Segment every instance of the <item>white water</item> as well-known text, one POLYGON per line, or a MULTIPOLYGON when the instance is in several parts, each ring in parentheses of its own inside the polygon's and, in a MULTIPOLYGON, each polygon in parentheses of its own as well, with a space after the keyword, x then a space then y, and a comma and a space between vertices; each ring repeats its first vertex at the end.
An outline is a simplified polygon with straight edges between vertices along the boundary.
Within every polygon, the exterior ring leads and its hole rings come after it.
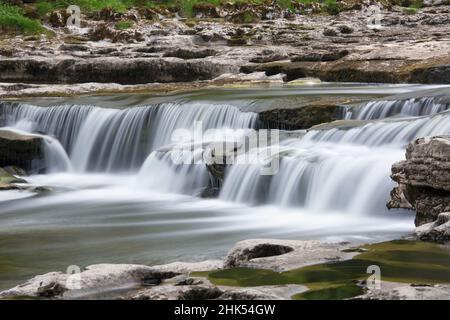
POLYGON ((179 128, 190 129, 197 120, 202 123, 204 130, 212 128, 253 128, 256 124, 256 113, 242 113, 236 107, 225 105, 208 105, 190 102, 173 104, 169 103, 158 105, 118 109, 99 108, 91 106, 69 105, 50 107, 41 107, 19 104, 1 104, 0 107, 4 126, 17 126, 29 132, 40 132, 54 136, 62 143, 68 153, 74 168, 79 172, 94 171, 105 171, 110 172, 138 170, 150 152, 171 142, 173 132, 179 128))
POLYGON ((450 105, 449 103, 441 102, 439 98, 429 97, 423 98, 414 98, 402 100, 387 100, 371 101, 354 108, 348 110, 345 115, 345 119, 366 120, 381 119, 394 116, 416 116, 433 115, 449 109, 450 105))

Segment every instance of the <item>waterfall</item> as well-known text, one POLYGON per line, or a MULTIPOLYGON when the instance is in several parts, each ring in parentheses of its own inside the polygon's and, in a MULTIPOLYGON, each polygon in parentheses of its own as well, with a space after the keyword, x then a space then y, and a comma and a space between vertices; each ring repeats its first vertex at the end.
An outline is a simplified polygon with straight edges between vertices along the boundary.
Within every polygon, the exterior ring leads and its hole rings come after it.
POLYGON ((327 212, 336 211, 354 213, 386 213, 385 204, 394 185, 389 176, 392 164, 404 158, 405 145, 415 138, 450 133, 450 114, 442 113, 437 115, 400 121, 374 121, 359 127, 348 129, 335 128, 309 131, 303 137, 281 141, 280 146, 280 165, 278 173, 272 176, 261 176, 259 172, 261 165, 254 164, 235 165, 227 168, 224 185, 219 196, 224 200, 247 203, 252 205, 265 204, 273 204, 279 206, 304 208, 310 211, 327 212))
POLYGON ((364 120, 381 119, 394 116, 420 116, 431 115, 445 111, 450 108, 450 104, 443 101, 439 98, 431 97, 424 97, 422 98, 413 98, 405 100, 387 100, 371 101, 354 108, 349 108, 346 113, 344 119, 364 120))
POLYGON ((42 133, 56 137, 69 154, 73 144, 79 132, 80 127, 85 120, 88 114, 92 111, 93 107, 88 106, 68 105, 63 105, 55 107, 40 107, 27 104, 11 103, 0 103, 0 127, 5 126, 13 126, 29 132, 35 132, 42 133))
POLYGON ((72 171, 72 166, 70 160, 65 151, 63 147, 58 140, 52 137, 40 134, 34 134, 24 130, 22 130, 23 123, 19 123, 19 126, 7 127, 3 127, 2 130, 8 130, 16 133, 21 135, 32 136, 38 137, 42 139, 44 156, 44 162, 42 165, 41 161, 32 160, 35 162, 32 166, 39 171, 42 167, 46 168, 46 172, 50 173, 57 172, 72 171))
MULTIPOLYGON (((44 139, 48 153, 49 167, 57 171, 71 170, 71 164, 77 172, 138 172, 135 179, 137 185, 162 191, 194 195, 199 195, 209 182, 209 175, 204 163, 197 163, 204 155, 210 142, 227 141, 227 133, 234 137, 245 136, 245 130, 258 127, 257 115, 229 105, 179 101, 175 103, 167 103, 118 109, 76 105, 40 107, 23 104, 0 104, 1 125, 12 125, 16 128, 41 135, 44 139), (219 129, 203 141, 189 138, 181 143, 188 145, 188 152, 180 152, 176 147, 178 142, 171 141, 177 129, 192 130, 200 122, 202 133, 211 129, 219 129)), ((341 128, 338 122, 334 125, 308 131, 303 135, 284 135, 273 158, 280 159, 278 173, 271 175, 262 175, 261 170, 267 164, 256 162, 229 165, 226 169, 225 178, 220 195, 220 199, 253 205, 268 204, 284 207, 306 208, 312 211, 342 211, 354 213, 372 212, 385 212, 384 204, 393 185, 389 178, 391 164, 402 158, 406 144, 418 137, 450 133, 450 113, 430 98, 401 103, 374 102, 365 105, 355 117, 385 117, 399 112, 405 115, 414 113, 414 117, 407 117, 365 121, 354 121, 354 128, 347 120, 341 128), (431 115, 418 117, 422 113, 431 115)), ((270 147, 255 147, 250 153, 254 156, 270 147)))
POLYGON ((0 104, 0 126, 17 126, 29 132, 36 132, 53 136, 59 140, 69 155, 75 169, 80 172, 92 171, 96 172, 101 171, 114 172, 121 171, 138 170, 150 153, 160 147, 170 143, 174 130, 181 128, 188 129, 193 126, 195 122, 201 122, 204 130, 212 128, 251 128, 257 126, 257 114, 240 112, 238 108, 228 105, 203 104, 192 102, 178 102, 119 109, 101 108, 92 106, 72 105, 41 107, 24 104, 16 104, 4 103, 0 104))
POLYGON ((353 144, 357 144, 369 146, 381 146, 386 145, 395 146, 401 148, 405 147, 408 143, 416 138, 450 133, 450 114, 446 113, 442 113, 431 117, 427 117, 398 121, 378 121, 370 122, 362 126, 349 129, 343 129, 335 128, 324 130, 310 130, 304 137, 304 139, 319 142, 327 142, 353 144))
POLYGON ((175 151, 161 152, 155 151, 146 159, 138 176, 138 181, 139 185, 161 191, 193 195, 200 195, 201 191, 208 185, 209 177, 205 165, 195 163, 203 156, 203 149, 194 149, 194 152, 178 153, 175 151))

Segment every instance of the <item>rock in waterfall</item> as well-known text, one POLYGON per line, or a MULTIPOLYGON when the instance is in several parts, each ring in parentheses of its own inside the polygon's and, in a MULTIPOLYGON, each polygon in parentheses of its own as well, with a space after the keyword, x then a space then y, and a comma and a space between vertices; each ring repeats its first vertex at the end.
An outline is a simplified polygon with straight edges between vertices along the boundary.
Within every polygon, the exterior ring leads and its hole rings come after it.
POLYGON ((449 235, 450 226, 444 218, 448 216, 446 212, 450 211, 450 136, 439 136, 418 139, 408 145, 406 153, 406 160, 394 164, 392 168, 392 179, 398 183, 398 186, 393 189, 391 193, 391 200, 388 204, 388 208, 412 208, 416 210, 416 235, 421 239, 442 242, 449 240, 448 233, 449 235))

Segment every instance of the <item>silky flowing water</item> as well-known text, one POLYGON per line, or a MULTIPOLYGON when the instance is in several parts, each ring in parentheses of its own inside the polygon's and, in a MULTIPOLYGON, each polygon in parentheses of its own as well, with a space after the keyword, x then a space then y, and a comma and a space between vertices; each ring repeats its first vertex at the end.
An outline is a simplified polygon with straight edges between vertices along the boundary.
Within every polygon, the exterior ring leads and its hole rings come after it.
MULTIPOLYGON (((105 262, 153 264, 221 258, 236 241, 251 238, 317 239, 361 243, 398 238, 409 234, 413 229, 414 212, 397 210, 387 211, 385 204, 394 185, 389 177, 391 164, 402 159, 407 143, 417 137, 450 133, 450 116, 442 102, 428 99, 405 102, 382 102, 382 96, 430 89, 425 86, 401 85, 386 86, 347 84, 323 84, 319 85, 270 88, 204 90, 170 95, 119 95, 111 97, 83 97, 66 99, 44 98, 0 105, 1 126, 11 130, 33 133, 45 137, 48 172, 25 178, 33 185, 51 187, 48 192, 8 191, 0 193, 0 288, 7 288, 33 275, 66 268, 71 265, 83 266, 105 262), (284 135, 278 145, 280 164, 278 172, 270 176, 260 175, 261 164, 237 164, 227 168, 223 186, 217 199, 203 199, 198 196, 208 186, 209 176, 204 164, 177 165, 172 162, 173 133, 178 129, 191 129, 195 122, 201 121, 202 129, 218 129, 219 137, 223 131, 238 135, 262 126, 256 112, 267 107, 288 107, 324 98, 328 99, 350 97, 371 101, 353 109, 343 108, 342 118, 359 120, 350 128, 331 127, 284 135)), ((204 145, 190 141, 195 147, 194 157, 201 156, 204 145)))

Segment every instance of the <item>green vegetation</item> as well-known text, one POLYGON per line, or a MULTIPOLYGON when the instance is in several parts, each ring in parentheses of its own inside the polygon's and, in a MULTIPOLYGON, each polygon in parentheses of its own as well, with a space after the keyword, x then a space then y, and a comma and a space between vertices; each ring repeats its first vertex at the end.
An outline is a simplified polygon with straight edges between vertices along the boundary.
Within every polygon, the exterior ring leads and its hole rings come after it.
POLYGON ((0 30, 4 32, 8 32, 28 34, 36 34, 44 32, 45 30, 39 21, 30 19, 24 16, 23 10, 19 7, 0 3, 0 30))
POLYGON ((418 9, 417 7, 411 6, 409 7, 403 8, 403 12, 407 14, 413 14, 417 13, 418 9))
POLYGON ((124 21, 120 21, 115 24, 115 28, 118 30, 123 30, 131 28, 134 24, 134 22, 129 20, 122 20, 124 21))
POLYGON ((357 285, 358 280, 368 279, 369 274, 365 273, 369 265, 378 265, 381 269, 381 280, 394 282, 430 284, 441 283, 450 283, 450 250, 431 243, 400 240, 364 246, 363 248, 367 250, 350 260, 332 263, 325 263, 279 273, 269 270, 241 268, 236 268, 205 273, 191 274, 195 276, 207 276, 210 281, 217 285, 240 286, 245 287, 252 286, 290 284, 298 284, 305 285, 311 290, 293 296, 294 299, 342 299, 351 297, 362 293, 362 288, 357 285))

